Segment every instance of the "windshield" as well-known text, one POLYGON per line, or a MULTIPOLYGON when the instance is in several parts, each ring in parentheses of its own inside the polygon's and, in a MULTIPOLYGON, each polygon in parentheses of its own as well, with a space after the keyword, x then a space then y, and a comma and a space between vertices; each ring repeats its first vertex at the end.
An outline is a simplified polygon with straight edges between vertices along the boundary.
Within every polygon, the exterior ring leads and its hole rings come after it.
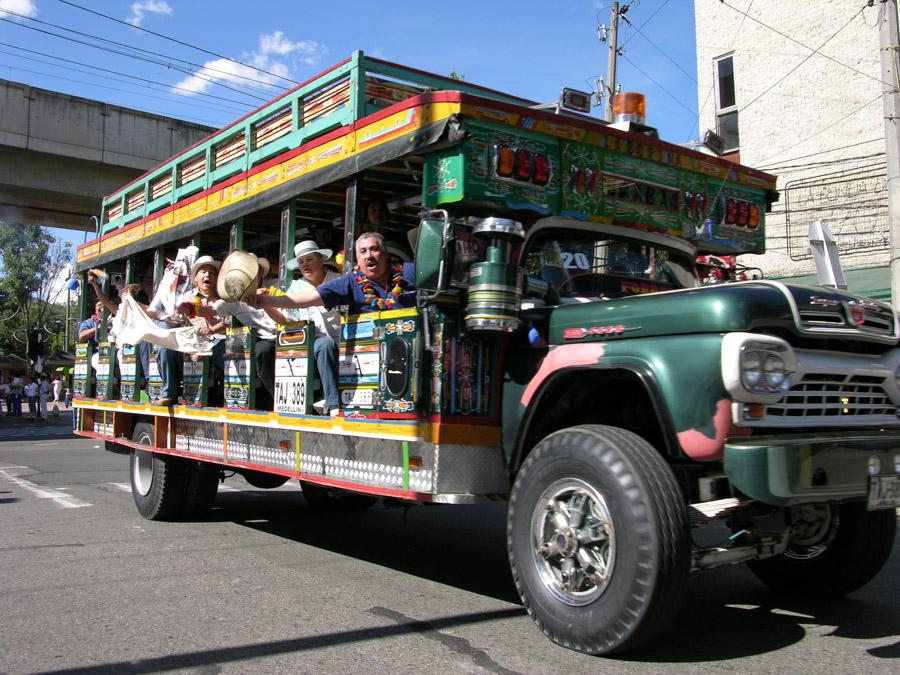
POLYGON ((661 247, 638 241, 616 238, 606 234, 571 231, 549 231, 533 238, 529 243, 523 262, 527 274, 545 281, 556 289, 562 298, 614 298, 643 293, 694 287, 698 285, 692 256, 680 251, 661 247))

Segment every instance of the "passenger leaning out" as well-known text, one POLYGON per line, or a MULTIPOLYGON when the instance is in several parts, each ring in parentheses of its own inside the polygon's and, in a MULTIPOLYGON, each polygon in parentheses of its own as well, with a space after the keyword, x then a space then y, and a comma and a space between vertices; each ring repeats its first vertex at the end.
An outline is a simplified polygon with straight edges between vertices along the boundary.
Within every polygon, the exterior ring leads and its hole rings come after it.
MULTIPOLYGON (((383 235, 376 233, 365 233, 357 239, 355 248, 357 264, 350 273, 331 278, 316 286, 311 282, 306 285, 292 286, 286 295, 276 296, 260 293, 256 300, 262 307, 299 308, 323 307, 329 311, 346 304, 351 314, 357 314, 415 306, 414 269, 412 263, 397 263, 390 261, 383 235)), ((330 372, 320 365, 320 378, 332 377, 336 383, 336 367, 330 372)), ((306 247, 315 247, 314 242, 301 242, 295 249, 295 253, 304 253, 306 247)), ((310 248, 309 252, 319 251, 318 256, 331 251, 310 248)))

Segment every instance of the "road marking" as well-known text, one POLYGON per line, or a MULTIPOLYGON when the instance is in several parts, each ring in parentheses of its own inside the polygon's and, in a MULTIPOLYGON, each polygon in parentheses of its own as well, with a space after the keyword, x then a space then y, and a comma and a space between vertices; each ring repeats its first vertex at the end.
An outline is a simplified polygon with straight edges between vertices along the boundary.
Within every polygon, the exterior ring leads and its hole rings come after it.
POLYGON ((31 482, 23 478, 17 476, 4 469, 0 469, 0 475, 2 475, 9 481, 41 499, 49 499, 56 503, 60 508, 79 508, 92 506, 92 504, 79 499, 59 490, 50 490, 42 488, 31 482))
POLYGON ((126 492, 131 492, 131 487, 129 483, 109 483, 107 484, 121 491, 126 492))

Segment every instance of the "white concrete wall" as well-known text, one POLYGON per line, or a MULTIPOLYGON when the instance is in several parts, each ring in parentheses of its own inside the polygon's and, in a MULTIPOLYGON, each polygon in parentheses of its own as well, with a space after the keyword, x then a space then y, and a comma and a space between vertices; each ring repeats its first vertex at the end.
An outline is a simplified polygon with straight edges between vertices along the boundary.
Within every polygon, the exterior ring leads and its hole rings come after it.
POLYGON ((844 0, 728 0, 728 4, 801 43, 816 48, 828 41, 815 56, 808 50, 716 0, 695 0, 700 130, 715 129, 714 58, 734 53, 736 98, 739 112, 740 163, 779 175, 779 190, 810 178, 811 188, 785 192, 768 220, 766 255, 745 257, 746 263, 762 267, 767 275, 807 273, 815 271, 811 260, 791 260, 791 255, 808 257, 805 242, 807 222, 817 218, 828 222, 841 250, 845 269, 888 263, 885 181, 871 174, 883 172, 884 135, 879 60, 878 7, 861 9, 864 3, 844 0), (784 207, 790 201, 790 248, 784 207))

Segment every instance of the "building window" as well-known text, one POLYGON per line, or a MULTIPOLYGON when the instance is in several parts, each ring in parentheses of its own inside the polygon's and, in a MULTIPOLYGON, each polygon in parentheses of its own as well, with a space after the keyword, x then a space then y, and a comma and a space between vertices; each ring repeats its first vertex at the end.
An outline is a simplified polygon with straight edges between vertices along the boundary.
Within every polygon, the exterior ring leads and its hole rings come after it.
POLYGON ((714 60, 715 70, 716 110, 716 132, 725 142, 725 152, 735 152, 739 147, 738 113, 736 102, 733 55, 728 55, 714 60))

